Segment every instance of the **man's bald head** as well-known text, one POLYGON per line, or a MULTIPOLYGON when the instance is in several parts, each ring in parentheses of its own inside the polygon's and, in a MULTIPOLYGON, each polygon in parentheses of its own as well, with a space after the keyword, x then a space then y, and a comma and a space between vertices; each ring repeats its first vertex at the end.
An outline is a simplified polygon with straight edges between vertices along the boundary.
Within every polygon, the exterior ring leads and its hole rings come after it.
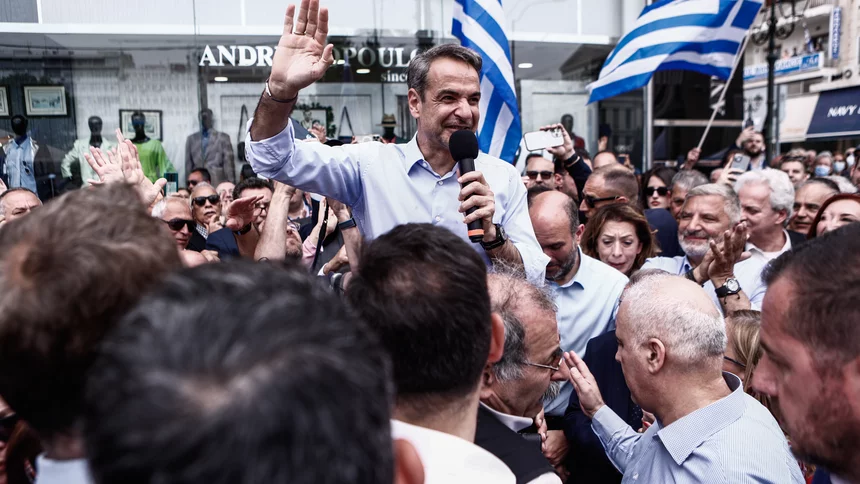
POLYGON ((724 320, 711 299, 700 286, 682 277, 656 270, 642 271, 633 277, 622 295, 617 318, 618 331, 630 335, 630 342, 635 345, 642 344, 652 338, 660 340, 666 348, 667 361, 693 368, 720 368, 727 341, 724 320))
POLYGON ((602 167, 606 166, 619 165, 618 159, 614 153, 610 151, 602 151, 595 155, 592 162, 595 170, 602 167))
POLYGON ((191 197, 192 201, 195 197, 202 196, 208 196, 212 194, 217 194, 215 188, 210 184, 206 182, 201 182, 196 185, 193 189, 191 193, 191 197))
POLYGON ((579 226, 579 216, 576 202, 569 196, 562 192, 552 190, 540 192, 530 198, 529 213, 533 223, 550 223, 554 225, 568 223, 568 230, 574 234, 579 226))

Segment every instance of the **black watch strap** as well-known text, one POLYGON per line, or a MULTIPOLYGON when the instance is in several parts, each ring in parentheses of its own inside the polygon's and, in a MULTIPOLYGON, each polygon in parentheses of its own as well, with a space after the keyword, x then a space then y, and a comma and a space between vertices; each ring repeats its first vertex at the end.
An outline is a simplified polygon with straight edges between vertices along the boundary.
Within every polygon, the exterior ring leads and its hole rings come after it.
POLYGON ((351 228, 358 226, 354 218, 351 218, 345 221, 344 221, 337 224, 337 228, 342 231, 351 228))
POLYGON ((720 298, 725 298, 730 295, 735 295, 741 292, 742 289, 736 279, 730 278, 723 285, 719 287, 715 288, 715 294, 720 298), (735 289, 733 290, 728 287, 731 285, 735 286, 735 289))
POLYGON ((492 250, 502 246, 507 242, 507 237, 503 227, 499 224, 495 224, 497 237, 494 241, 488 242, 480 241, 481 245, 484 249, 486 251, 492 250))
POLYGON ((248 224, 239 230, 233 232, 237 235, 242 235, 246 234, 251 231, 252 227, 252 223, 248 223, 248 224))

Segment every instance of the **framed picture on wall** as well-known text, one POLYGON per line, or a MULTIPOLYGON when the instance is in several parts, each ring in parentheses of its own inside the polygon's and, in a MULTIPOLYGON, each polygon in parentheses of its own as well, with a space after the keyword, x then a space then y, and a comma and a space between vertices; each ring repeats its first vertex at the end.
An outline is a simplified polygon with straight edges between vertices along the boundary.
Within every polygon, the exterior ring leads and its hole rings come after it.
POLYGON ((65 86, 59 85, 41 85, 37 86, 24 86, 25 112, 27 116, 64 116, 68 115, 65 86))
POLYGON ((0 86, 0 117, 9 117, 11 114, 10 107, 10 103, 8 95, 8 86, 0 86))
POLYGON ((120 125, 123 134, 127 139, 131 139, 135 137, 135 131, 132 122, 132 114, 139 111, 145 116, 145 123, 144 130, 147 137, 161 141, 163 140, 162 135, 163 120, 162 119, 162 110, 125 109, 119 109, 120 125))

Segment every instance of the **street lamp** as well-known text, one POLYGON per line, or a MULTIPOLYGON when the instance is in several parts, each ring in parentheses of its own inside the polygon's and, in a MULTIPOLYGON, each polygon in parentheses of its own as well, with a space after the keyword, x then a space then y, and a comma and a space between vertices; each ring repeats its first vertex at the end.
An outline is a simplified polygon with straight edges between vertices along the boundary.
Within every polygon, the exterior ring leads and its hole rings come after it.
POLYGON ((768 44, 768 53, 767 58, 768 68, 767 91, 767 111, 764 128, 764 134, 766 138, 765 151, 766 160, 769 164, 773 155, 777 150, 776 144, 777 134, 777 124, 774 115, 774 106, 777 99, 775 85, 775 63, 779 57, 776 47, 776 39, 785 40, 794 32, 796 18, 796 0, 767 0, 765 13, 762 23, 751 36, 752 43, 759 45, 768 44), (790 14, 786 13, 784 7, 790 3, 790 14), (777 25, 780 19, 788 20, 781 25, 777 25))

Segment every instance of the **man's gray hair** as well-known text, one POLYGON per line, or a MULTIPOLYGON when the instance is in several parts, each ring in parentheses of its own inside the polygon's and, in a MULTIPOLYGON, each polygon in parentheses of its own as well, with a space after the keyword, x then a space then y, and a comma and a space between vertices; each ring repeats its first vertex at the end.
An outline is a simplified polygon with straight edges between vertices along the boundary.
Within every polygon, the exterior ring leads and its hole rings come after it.
MULTIPOLYGON (((622 295, 622 300, 626 307, 626 318, 630 323, 634 346, 642 344, 651 338, 659 339, 666 346, 667 358, 682 366, 698 366, 723 356, 727 345, 727 338, 724 320, 715 307, 709 312, 703 311, 687 301, 682 294, 674 294, 669 297, 655 297, 666 293, 664 288, 668 279, 681 277, 659 270, 648 270, 637 273, 628 284, 622 295)), ((691 286, 691 290, 703 290, 691 286)))
POLYGON ((153 207, 151 212, 151 216, 155 218, 161 219, 166 208, 167 204, 168 198, 164 198, 156 203, 153 207))
POLYGON ((415 89, 422 101, 424 100, 430 68, 433 61, 442 58, 458 60, 468 64, 474 68, 479 75, 482 68, 482 58, 474 51, 456 44, 441 44, 416 55, 410 62, 407 69, 407 85, 409 89, 415 89))
POLYGON ((816 161, 823 158, 828 158, 830 159, 832 164, 833 158, 833 154, 829 151, 823 151, 819 153, 816 155, 815 160, 816 161))
MULTIPOLYGON (((15 188, 10 188, 0 193, 0 218, 6 215, 5 211, 6 211, 5 203, 3 203, 3 199, 8 195, 12 193, 19 192, 28 192, 34 195, 38 200, 38 195, 31 190, 27 188, 23 187, 13 187, 15 188)), ((40 204, 41 206, 41 200, 39 200, 40 204)))
POLYGON ((741 218, 741 211, 740 202, 736 193, 729 187, 725 185, 712 183, 698 186, 688 191, 685 201, 689 201, 692 198, 700 196, 718 196, 724 199, 724 210, 730 221, 731 226, 737 225, 741 218))
POLYGON ((834 182, 838 187, 840 193, 845 194, 855 194, 858 192, 857 188, 851 181, 846 178, 842 176, 835 175, 823 177, 834 182))
POLYGON ((748 184, 759 184, 766 185, 771 190, 770 199, 771 208, 775 211, 785 211, 787 215, 785 223, 786 225, 793 214, 793 208, 795 193, 794 187, 788 175, 782 170, 769 169, 754 171, 750 171, 743 174, 738 178, 734 186, 735 193, 739 193, 744 186, 748 184))
POLYGON ((547 288, 537 286, 529 282, 522 271, 509 266, 496 263, 488 278, 491 300, 491 310, 500 315, 503 321, 505 332, 504 350, 501 359, 492 366, 492 370, 499 381, 514 381, 522 378, 527 359, 525 343, 525 329, 521 318, 523 309, 531 309, 533 307, 523 308, 522 301, 528 301, 539 309, 549 312, 555 313, 557 309, 553 301, 552 295, 547 288))
POLYGON ((688 191, 698 186, 708 184, 708 180, 706 176, 697 170, 682 170, 673 176, 670 187, 673 191, 678 188, 688 191))

